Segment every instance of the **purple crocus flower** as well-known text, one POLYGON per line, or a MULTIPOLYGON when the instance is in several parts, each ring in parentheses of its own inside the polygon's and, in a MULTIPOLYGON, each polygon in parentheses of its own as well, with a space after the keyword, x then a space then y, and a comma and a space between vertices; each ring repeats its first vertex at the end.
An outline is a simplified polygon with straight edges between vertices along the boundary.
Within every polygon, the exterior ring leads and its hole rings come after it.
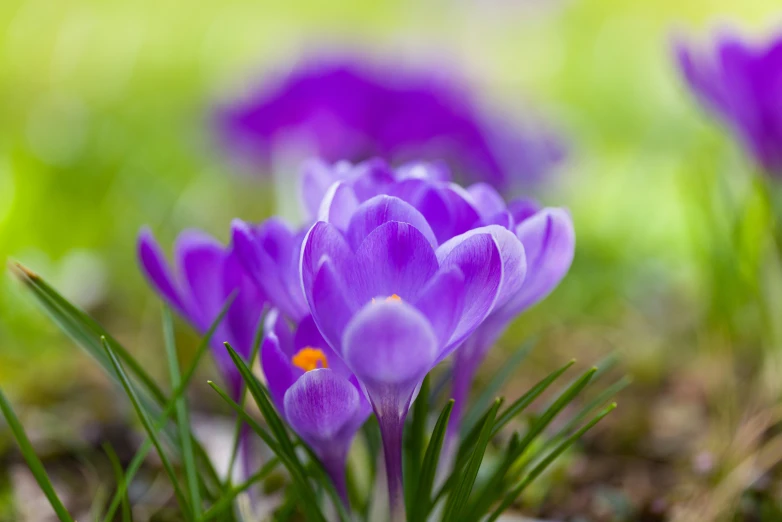
POLYGON ((270 303, 292 321, 298 322, 308 315, 309 311, 301 289, 298 262, 303 238, 306 231, 296 230, 280 218, 273 217, 256 226, 237 219, 232 222, 232 249, 245 268, 245 272, 252 278, 261 293, 267 296, 270 303))
MULTIPOLYGON (((532 200, 517 199, 507 204, 499 193, 488 184, 478 183, 464 189, 450 181, 448 169, 439 164, 415 163, 393 170, 383 161, 373 160, 355 166, 345 163, 329 167, 320 162, 310 162, 304 170, 303 200, 310 213, 317 213, 320 219, 331 222, 349 238, 356 234, 357 226, 350 221, 366 219, 358 208, 372 198, 386 195, 376 212, 387 216, 392 215, 400 204, 395 198, 399 198, 417 210, 431 229, 434 237, 428 236, 433 245, 439 245, 471 230, 492 225, 501 227, 513 233, 525 248, 527 264, 526 278, 517 292, 495 303, 493 310, 455 354, 453 394, 456 401, 450 426, 451 436, 457 435, 462 412, 477 369, 491 347, 515 317, 544 298, 554 289, 567 272, 574 256, 575 239, 571 217, 564 209, 542 208, 532 200), (306 201, 316 201, 318 191, 323 193, 319 207, 307 206, 306 201)), ((429 232, 425 225, 421 229, 429 232)))
POLYGON ((233 302, 211 338, 211 345, 216 362, 233 398, 238 399, 241 392, 242 378, 222 345, 226 341, 240 354, 246 358, 250 357, 254 339, 266 301, 265 296, 245 273, 237 258, 231 251, 203 232, 195 230, 188 230, 181 233, 175 243, 174 268, 170 267, 162 250, 148 229, 143 229, 138 238, 138 256, 143 270, 150 283, 166 302, 191 324, 200 334, 204 334, 215 320, 231 295, 236 294, 233 302))
POLYGON ((476 228, 440 244, 424 215, 411 205, 398 197, 379 195, 360 203, 337 198, 324 206, 333 222, 317 221, 307 233, 301 252, 301 275, 304 292, 314 320, 323 336, 355 375, 368 397, 377 416, 383 438, 392 515, 401 513, 401 440, 404 420, 426 374, 465 340, 498 305, 504 303, 522 288, 526 267, 523 245, 513 233, 498 225, 476 228))
POLYGON ((527 276, 521 286, 509 299, 494 310, 456 352, 455 356, 452 385, 452 394, 455 402, 449 427, 451 439, 457 436, 462 414, 477 370, 487 353, 515 317, 542 300, 553 291, 569 270, 575 252, 575 233, 571 217, 566 210, 559 208, 541 208, 536 202, 529 200, 514 200, 506 206, 499 194, 487 185, 474 185, 468 189, 479 210, 482 222, 499 223, 512 231, 524 246, 527 262, 527 276))
POLYGON ((355 377, 323 339, 310 316, 304 317, 293 334, 274 308, 267 316, 265 323, 265 336, 261 349, 262 368, 267 380, 270 394, 276 408, 291 427, 312 449, 324 466, 346 506, 348 502, 345 480, 345 463, 350 445, 356 433, 371 413, 371 408, 355 377))
POLYGON ((234 154, 252 164, 267 167, 272 151, 291 142, 306 154, 320 157, 329 163, 341 160, 362 161, 377 155, 395 163, 415 159, 443 159, 466 179, 489 182, 503 190, 542 178, 564 155, 564 148, 560 140, 547 130, 536 129, 535 133, 525 133, 497 117, 485 115, 466 88, 464 81, 456 77, 390 64, 373 64, 354 59, 316 58, 304 62, 275 84, 269 83, 243 100, 219 111, 217 119, 221 140, 234 154))
POLYGON ((733 36, 722 35, 717 38, 711 56, 700 55, 681 42, 677 43, 676 52, 679 67, 690 87, 704 106, 715 113, 728 124, 761 166, 772 175, 782 177, 782 34, 761 47, 752 46, 733 36))

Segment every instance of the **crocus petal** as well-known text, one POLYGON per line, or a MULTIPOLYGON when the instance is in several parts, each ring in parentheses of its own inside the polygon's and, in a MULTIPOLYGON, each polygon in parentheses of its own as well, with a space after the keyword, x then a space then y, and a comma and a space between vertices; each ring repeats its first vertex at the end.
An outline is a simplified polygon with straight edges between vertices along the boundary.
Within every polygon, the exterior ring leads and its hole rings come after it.
POLYGON ((341 353, 341 341, 343 332, 354 312, 359 307, 349 298, 352 294, 336 272, 331 260, 327 258, 323 261, 313 282, 310 292, 310 304, 313 318, 323 336, 332 348, 341 353))
POLYGON ((330 347, 328 342, 324 338, 317 326, 312 316, 306 316, 299 324, 296 330, 294 341, 294 345, 297 351, 303 348, 308 347, 321 350, 327 359, 328 368, 336 372, 346 378, 353 376, 339 355, 330 347))
POLYGON ((177 287, 176 281, 170 271, 164 254, 149 229, 145 228, 139 234, 137 250, 141 266, 149 281, 168 302, 170 304, 179 310, 180 313, 186 314, 186 308, 180 297, 177 287))
POLYGON ((175 256, 177 263, 187 284, 186 289, 187 299, 191 304, 191 313, 200 329, 208 328, 213 318, 217 316, 225 300, 225 294, 222 284, 222 275, 225 256, 224 248, 211 237, 204 233, 196 230, 186 230, 179 235, 175 243, 175 256))
POLYGON ((301 251, 300 268, 301 283, 308 302, 312 307, 312 291, 314 279, 324 259, 331 259, 335 266, 342 267, 352 267, 354 263, 354 254, 336 225, 320 221, 314 224, 306 234, 301 251))
POLYGON ((271 397, 278 411, 286 417, 285 399, 286 393, 298 378, 302 375, 303 371, 291 364, 289 356, 281 350, 278 339, 274 332, 270 331, 265 334, 260 350, 261 365, 271 397))
POLYGON ((323 449, 323 445, 334 444, 344 429, 353 419, 360 406, 359 392, 349 380, 328 369, 317 369, 305 373, 285 392, 284 405, 286 417, 294 431, 316 450, 323 449))
POLYGON ((358 279, 355 283, 358 298, 366 302, 376 297, 384 297, 396 294, 404 300, 414 301, 423 287, 438 269, 437 258, 429 242, 423 234, 413 226, 407 223, 387 222, 377 228, 369 234, 356 252, 357 273, 358 279))
POLYGON ((432 367, 437 355, 438 344, 434 331, 425 316, 414 307, 403 302, 392 302, 380 301, 368 304, 355 315, 345 330, 343 341, 345 361, 365 388, 377 410, 377 402, 397 398, 408 401, 414 391, 432 367), (395 397, 386 397, 389 393, 395 397))
POLYGON ((334 172, 331 167, 322 161, 317 159, 313 159, 304 164, 300 178, 300 193, 305 214, 308 220, 314 221, 317 218, 321 203, 330 186, 337 180, 334 172))
POLYGON ((236 219, 232 224, 232 243, 234 249, 246 268, 247 273, 254 277, 256 284, 262 289, 272 303, 293 320, 299 320, 308 313, 304 296, 301 291, 298 267, 299 256, 303 235, 296 232, 283 220, 278 218, 270 218, 254 228, 236 219))
POLYGON ((282 353, 289 359, 295 354, 295 350, 294 335, 285 319, 278 309, 272 308, 266 315, 264 322, 264 336, 274 334, 278 346, 282 353))
POLYGON ((390 221, 395 221, 412 224, 429 242, 434 250, 437 246, 437 241, 431 228, 422 214, 409 204, 398 198, 384 195, 380 195, 368 200, 359 206, 350 220, 346 235, 349 243, 353 249, 357 250, 359 246, 368 235, 379 226, 390 221))
POLYGON ((506 206, 504 200, 496 190, 490 185, 486 183, 475 183, 466 189, 471 198, 471 202, 482 218, 487 218, 505 210, 506 206))
POLYGON ((508 209, 512 216, 515 224, 519 224, 533 215, 538 212, 541 208, 539 204, 535 200, 527 198, 519 198, 508 203, 508 209))
POLYGON ((334 225, 341 230, 346 230, 349 224, 350 218, 358 206, 359 202, 352 187, 346 183, 342 182, 335 182, 329 188, 323 198, 318 214, 318 220, 330 223, 334 225))
MULTIPOLYGON (((222 278, 223 286, 223 302, 220 306, 221 311, 230 296, 234 293, 233 301, 218 329, 226 329, 225 338, 243 357, 249 357, 251 352, 266 302, 265 297, 251 279, 244 271, 243 267, 235 254, 229 252, 224 261, 222 278)), ((217 317, 217 313, 209 318, 211 322, 217 317)), ((212 337, 216 339, 222 339, 218 336, 212 337)), ((224 349, 219 351, 224 354, 224 349)))
POLYGON ((459 339, 466 336, 489 315, 499 294, 502 277, 501 257, 497 246, 490 234, 482 233, 468 234, 453 239, 441 246, 437 252, 438 258, 442 267, 458 267, 465 276, 465 304, 461 320, 451 339, 459 339))
POLYGON ((571 217, 565 209, 547 208, 520 224, 515 231, 525 248, 528 266, 528 275, 521 288, 504 307, 504 314, 516 315, 545 298, 559 283, 567 273, 573 260, 575 247, 575 233, 571 217))
POLYGON ((421 292, 419 298, 414 304, 428 319, 442 348, 446 346, 460 319, 464 305, 464 276, 458 267, 453 266, 441 270, 430 280, 421 292))

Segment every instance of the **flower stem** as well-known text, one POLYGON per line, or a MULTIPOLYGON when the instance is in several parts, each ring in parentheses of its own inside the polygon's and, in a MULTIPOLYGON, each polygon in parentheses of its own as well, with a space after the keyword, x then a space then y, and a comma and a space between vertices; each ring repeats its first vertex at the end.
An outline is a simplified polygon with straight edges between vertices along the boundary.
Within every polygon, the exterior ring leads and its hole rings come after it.
POLYGON ((399 415, 398 410, 377 415, 383 444, 388 487, 390 521, 395 522, 401 522, 406 520, 403 496, 402 465, 402 441, 404 425, 404 415, 399 415))
POLYGON ((349 509, 349 501, 347 493, 346 480, 346 453, 341 451, 322 455, 320 457, 322 463, 338 494, 346 509, 349 509))

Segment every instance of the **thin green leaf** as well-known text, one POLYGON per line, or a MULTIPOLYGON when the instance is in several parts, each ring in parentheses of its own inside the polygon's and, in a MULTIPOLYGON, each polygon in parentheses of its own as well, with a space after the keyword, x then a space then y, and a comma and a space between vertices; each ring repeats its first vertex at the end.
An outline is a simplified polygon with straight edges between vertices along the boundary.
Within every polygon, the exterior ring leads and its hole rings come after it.
MULTIPOLYGON (((186 397, 183 393, 176 401, 176 420, 182 452, 183 463, 193 515, 197 518, 201 513, 201 496, 199 486, 199 480, 193 451, 192 436, 186 397)), ((170 310, 163 305, 163 327, 164 341, 168 362, 171 382, 171 386, 175 389, 181 385, 181 378, 174 334, 173 322, 170 310)))
POLYGON ((465 520, 478 520, 494 502, 498 495, 504 491, 503 485, 507 474, 515 463, 524 453, 530 445, 565 407, 587 386, 597 370, 593 367, 585 373, 565 390, 532 424, 514 451, 509 453, 507 457, 494 473, 477 497, 475 502, 467 513, 465 520))
POLYGON ((462 513, 463 508, 466 504, 471 493, 492 434, 497 412, 502 404, 502 400, 498 398, 495 401, 490 410, 488 415, 481 428, 480 434, 467 467, 458 486, 450 495, 446 504, 444 520, 454 520, 456 516, 462 513))
POLYGON ((165 470, 168 475, 173 487, 179 503, 186 513, 192 513, 192 509, 180 488, 178 478, 171 463, 145 410, 142 406, 136 392, 123 368, 106 339, 103 339, 104 347, 109 359, 121 381, 121 383, 149 438, 157 451, 165 470))
MULTIPOLYGON (((93 319, 80 309, 69 302, 50 286, 40 276, 18 263, 10 265, 13 272, 31 291, 43 308, 57 325, 104 368, 107 373, 117 382, 121 384, 119 378, 104 351, 102 338, 104 338, 115 354, 131 372, 140 386, 138 398, 146 409, 152 412, 166 405, 167 401, 163 392, 130 353, 93 319)), ((200 443, 194 441, 195 454, 202 473, 213 483, 221 486, 213 465, 200 443)), ((163 432, 170 442, 175 443, 177 439, 165 429, 163 432)), ((111 505, 118 506, 118 498, 116 502, 111 505)), ((231 295, 229 302, 235 297, 231 295)))
POLYGON ((410 511, 410 522, 424 522, 427 518, 431 509, 431 494, 437 472, 441 452, 454 402, 451 398, 442 411, 433 430, 420 470, 420 475, 410 511))
MULTIPOLYGON (((218 315, 210 326, 196 350, 195 355, 183 377, 181 382, 165 405, 162 412, 158 417, 154 425, 156 434, 160 432, 166 425, 175 409, 178 400, 187 390, 203 357, 206 353, 213 335, 236 297, 235 293, 229 297, 218 315)), ((145 439, 131 461, 125 473, 124 486, 117 489, 103 522, 111 522, 113 519, 122 497, 147 455, 153 446, 149 439, 145 439)), ((219 485, 219 480, 210 461, 210 466, 201 467, 207 471, 208 477, 215 483, 219 485)), ((200 445, 196 443, 195 447, 200 464, 206 457, 200 445)))
POLYGON ((122 510, 122 522, 132 522, 132 514, 130 502, 127 492, 127 487, 125 483, 125 475, 120 463, 119 459, 111 445, 107 444, 103 444, 103 448, 111 464, 115 474, 117 489, 123 491, 121 504, 122 510))
POLYGON ((296 490, 302 503, 301 507, 309 514, 309 519, 316 520, 325 520, 318 507, 312 505, 312 499, 316 498, 298 459, 294 450, 290 453, 286 452, 278 441, 262 427, 238 404, 213 382, 208 380, 208 383, 220 396, 262 439, 288 470, 296 486, 296 490))
POLYGON ((199 521, 205 522, 214 518, 222 514, 226 509, 230 507, 236 496, 250 488, 254 484, 263 480, 280 464, 280 459, 275 457, 270 460, 258 471, 241 484, 232 488, 221 497, 215 504, 208 508, 199 521))
POLYGON ((426 434, 426 425, 429 406, 430 379, 427 374, 423 382, 417 398, 413 405, 410 423, 407 430, 405 461, 407 472, 403 475, 406 477, 405 484, 405 495, 409 511, 413 497, 418 488, 419 473, 417 472, 422 463, 426 434))
MULTIPOLYGON (((572 360, 557 370, 553 372, 537 383, 527 392, 517 399, 502 412, 495 421, 492 437, 496 436, 512 419, 519 415, 556 381, 559 377, 573 365, 576 361, 572 360)), ((460 447, 456 461, 457 463, 455 470, 459 469, 465 464, 472 448, 478 438, 480 428, 490 412, 487 410, 483 415, 480 421, 463 440, 460 447)))
POLYGON ((240 373, 251 395, 256 403, 278 444, 281 451, 278 455, 282 458, 284 454, 291 466, 290 471, 298 488, 298 492, 303 501, 302 508, 309 512, 312 518, 324 518, 319 509, 311 505, 310 501, 315 498, 315 494, 307 477, 306 471, 299 460, 285 426, 271 403, 264 387, 260 384, 242 358, 229 344, 225 344, 230 356, 240 373))
POLYGON ((63 522, 73 522, 73 519, 68 512, 57 495, 45 469, 37 455, 19 420, 1 389, 0 390, 0 408, 26 462, 39 486, 49 501, 58 518, 63 522))
POLYGON ((568 448, 599 422, 607 415, 616 408, 616 403, 612 403, 601 412, 587 424, 565 439, 529 472, 519 484, 509 493, 505 497, 501 504, 491 515, 486 522, 493 522, 509 507, 513 504, 518 497, 524 490, 528 486, 552 463, 568 448))
MULTIPOLYGON (((231 456, 229 462, 226 481, 229 485, 232 479, 235 465, 239 450, 239 445, 245 429, 243 427, 241 417, 237 416, 234 428, 231 456)), ((252 353, 250 358, 249 367, 253 366, 258 356, 260 344, 263 337, 263 321, 259 321, 254 337, 252 353)), ((247 387, 243 380, 240 398, 240 405, 244 408, 247 395, 247 387)))
POLYGON ((536 344, 537 339, 529 339, 518 348, 514 352, 505 362, 502 367, 494 376, 478 397, 476 398, 466 415, 462 424, 462 433, 468 433, 480 418, 482 411, 488 408, 493 398, 497 396, 501 388, 507 380, 527 357, 536 344))
POLYGON ((111 366, 103 351, 101 338, 105 337, 107 342, 115 353, 141 382, 145 390, 160 402, 164 402, 164 394, 149 375, 124 347, 123 347, 91 317, 68 301, 49 285, 37 274, 17 262, 12 266, 12 270, 22 282, 26 284, 58 325, 84 348, 105 367, 110 370, 111 366))

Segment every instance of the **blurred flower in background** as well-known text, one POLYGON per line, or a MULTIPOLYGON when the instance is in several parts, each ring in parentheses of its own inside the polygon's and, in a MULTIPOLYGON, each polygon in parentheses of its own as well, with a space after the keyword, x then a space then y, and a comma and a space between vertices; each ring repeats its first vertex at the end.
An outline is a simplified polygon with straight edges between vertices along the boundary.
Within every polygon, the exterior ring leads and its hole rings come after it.
POLYGON ((710 53, 699 53, 683 42, 677 43, 676 50, 679 67, 692 90, 706 108, 714 112, 732 128, 763 169, 776 176, 782 176, 782 32, 763 44, 756 45, 729 34, 719 34, 716 38, 710 53))
POLYGON ((216 118, 219 136, 226 149, 256 170, 267 172, 278 150, 293 150, 302 157, 315 155, 329 162, 342 160, 360 161, 379 156, 393 162, 401 162, 413 159, 443 159, 466 181, 487 181, 503 191, 539 180, 564 156, 564 146, 560 138, 546 129, 523 131, 517 122, 506 121, 498 115, 484 112, 463 78, 448 74, 436 66, 427 70, 413 68, 403 63, 375 62, 343 57, 312 57, 303 61, 286 75, 265 82, 245 98, 220 109, 216 118))

